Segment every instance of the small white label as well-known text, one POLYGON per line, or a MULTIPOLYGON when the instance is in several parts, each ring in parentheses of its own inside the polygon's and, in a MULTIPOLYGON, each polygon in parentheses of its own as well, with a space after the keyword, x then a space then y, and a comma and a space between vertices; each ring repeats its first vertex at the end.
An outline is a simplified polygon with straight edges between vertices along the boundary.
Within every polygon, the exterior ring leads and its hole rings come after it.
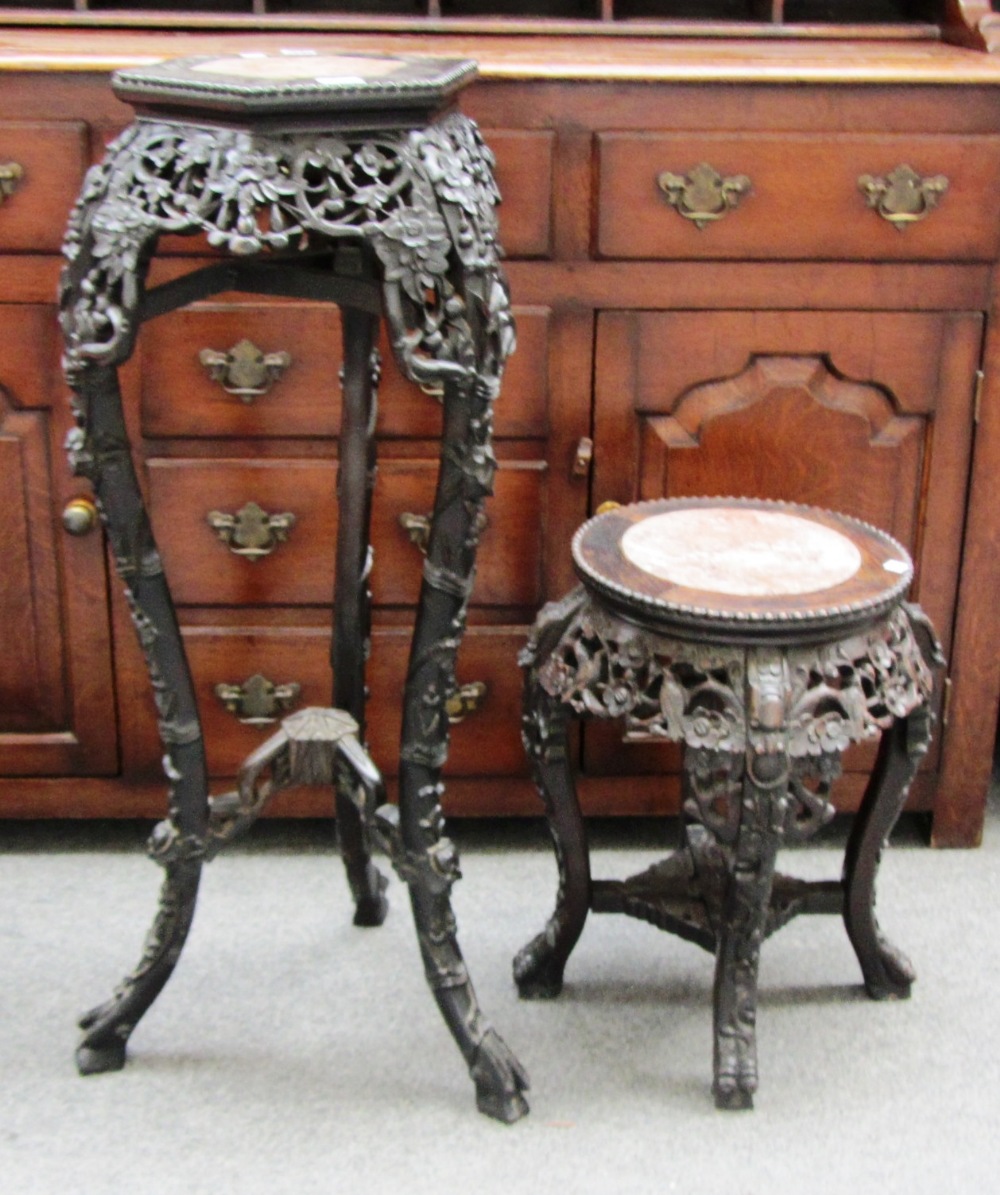
POLYGON ((903 561, 895 559, 891 559, 883 563, 883 568, 887 571, 901 575, 909 571, 909 565, 903 561))

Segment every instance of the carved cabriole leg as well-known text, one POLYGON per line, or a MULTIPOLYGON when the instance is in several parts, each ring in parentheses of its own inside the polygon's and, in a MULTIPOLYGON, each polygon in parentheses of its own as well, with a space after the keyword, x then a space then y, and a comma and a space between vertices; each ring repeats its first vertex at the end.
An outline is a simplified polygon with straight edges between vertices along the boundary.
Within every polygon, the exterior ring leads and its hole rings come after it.
POLYGON ((179 957, 193 917, 208 824, 207 776, 202 738, 193 688, 167 584, 138 486, 126 437, 115 367, 83 368, 74 379, 83 434, 76 437, 71 452, 78 471, 91 478, 118 570, 123 580, 150 675, 159 715, 159 729, 165 749, 164 768, 170 783, 168 819, 157 826, 150 840, 150 855, 166 869, 158 909, 138 967, 123 980, 109 1001, 86 1014, 80 1022, 85 1034, 77 1053, 78 1068, 85 1074, 121 1068, 124 1063, 126 1042, 133 1028, 168 980, 179 957))
POLYGON ((583 929, 591 901, 591 881, 586 831, 576 794, 575 783, 568 752, 568 710, 559 697, 546 693, 539 680, 537 666, 549 658, 586 598, 581 587, 560 602, 547 605, 540 614, 521 660, 525 668, 524 689, 523 738, 536 784, 544 804, 549 832, 553 843, 559 876, 555 909, 544 930, 518 952, 512 967, 521 998, 553 998, 561 992, 565 965, 583 929))
POLYGON ((440 774, 447 755, 448 725, 445 703, 455 687, 455 657, 464 628, 484 500, 491 491, 495 464, 489 443, 491 390, 478 379, 446 380, 444 390, 444 432, 438 488, 405 689, 401 752, 399 828, 403 850, 398 869, 407 881, 427 978, 442 1014, 471 1070, 480 1111, 509 1123, 526 1114, 527 1077, 519 1063, 482 1014, 459 948, 449 892, 459 873, 456 851, 443 833, 440 774))
MULTIPOLYGON (((348 306, 342 309, 344 359, 343 372, 343 400, 338 471, 338 529, 331 661, 334 674, 333 705, 348 712, 358 725, 360 739, 364 742, 366 693, 365 667, 370 648, 371 597, 368 585, 371 505, 375 474, 375 440, 376 397, 380 366, 376 346, 379 318, 348 306)), ((354 924, 373 927, 384 922, 388 907, 383 893, 387 882, 371 861, 368 837, 361 815, 347 792, 338 788, 336 795, 337 832, 351 890, 356 906, 354 924)))
POLYGON ((881 934, 875 915, 875 884, 883 848, 905 802, 909 786, 930 743, 930 718, 924 710, 895 721, 883 734, 876 763, 860 808, 855 818, 845 856, 843 878, 845 892, 844 919, 847 932, 858 958, 867 992, 873 999, 908 998, 915 973, 909 960, 881 934))
POLYGON ((918 606, 904 603, 896 617, 897 632, 890 641, 899 673, 907 679, 903 709, 883 734, 876 763, 859 810, 855 818, 845 854, 843 874, 845 925, 861 967, 867 992, 872 998, 907 997, 916 974, 906 956, 883 937, 875 917, 875 884, 882 851, 904 805, 913 778, 929 748, 933 723, 932 700, 936 672, 946 662, 931 624, 918 606))

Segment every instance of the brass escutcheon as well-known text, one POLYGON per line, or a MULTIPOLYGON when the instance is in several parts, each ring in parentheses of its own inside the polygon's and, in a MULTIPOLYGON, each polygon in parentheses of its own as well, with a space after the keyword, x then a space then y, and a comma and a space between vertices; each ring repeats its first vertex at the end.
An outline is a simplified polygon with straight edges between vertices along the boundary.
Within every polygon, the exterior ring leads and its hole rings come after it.
POLYGON ((199 354, 199 362, 204 366, 212 380, 218 382, 226 392, 240 398, 246 404, 252 404, 256 398, 267 394, 291 363, 290 353, 283 351, 266 353, 245 337, 225 352, 207 348, 202 349, 199 354))
POLYGON ((269 514, 256 503, 251 501, 233 515, 217 510, 208 512, 206 519, 221 541, 235 554, 254 562, 270 554, 287 538, 296 520, 293 513, 269 514))
POLYGON ((250 725, 261 725, 273 723, 292 708, 301 691, 301 686, 295 682, 276 684, 260 674, 255 674, 241 684, 220 683, 215 686, 215 694, 228 711, 242 723, 250 725))
POLYGON ((488 687, 484 682, 476 681, 459 686, 446 702, 445 709, 449 724, 455 725, 463 721, 466 716, 477 711, 481 706, 487 695, 488 687))
POLYGON ((902 164, 885 177, 864 174, 858 178, 857 183, 869 206, 901 232, 909 225, 925 218, 936 208, 949 186, 949 179, 943 175, 922 177, 908 165, 902 164))
POLYGON ((692 168, 688 174, 680 175, 665 171, 656 176, 656 184, 670 205, 683 217, 693 222, 700 231, 709 223, 719 220, 738 205, 742 198, 751 191, 751 180, 745 175, 721 176, 711 165, 703 162, 692 168))
POLYGON ((14 193, 24 175, 23 167, 17 162, 0 163, 0 204, 14 193))

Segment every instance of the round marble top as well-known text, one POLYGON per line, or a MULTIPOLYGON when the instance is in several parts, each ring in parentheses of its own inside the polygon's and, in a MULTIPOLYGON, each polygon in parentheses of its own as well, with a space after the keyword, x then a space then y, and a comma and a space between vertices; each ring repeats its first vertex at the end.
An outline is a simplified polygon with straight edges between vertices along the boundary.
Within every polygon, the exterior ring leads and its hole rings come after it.
POLYGON ((633 524, 621 538, 621 551, 628 561, 653 576, 693 590, 732 595, 765 596, 808 593, 828 589, 849 579, 857 572, 863 559, 857 546, 841 532, 793 514, 775 510, 734 507, 711 507, 668 511, 633 524))
POLYGON ((573 539, 573 560, 584 583, 626 616, 683 634, 701 630, 723 636, 785 636, 789 642, 808 634, 831 635, 874 619, 900 601, 912 578, 912 562, 904 549, 888 535, 853 518, 816 508, 768 500, 721 499, 666 499, 616 507, 584 524, 573 539))

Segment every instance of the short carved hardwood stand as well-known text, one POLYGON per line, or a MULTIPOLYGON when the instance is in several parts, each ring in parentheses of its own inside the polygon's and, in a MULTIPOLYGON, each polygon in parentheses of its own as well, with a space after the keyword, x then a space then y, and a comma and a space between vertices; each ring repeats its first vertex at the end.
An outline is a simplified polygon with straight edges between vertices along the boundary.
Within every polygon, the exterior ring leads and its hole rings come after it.
POLYGON ((933 669, 943 662, 933 631, 920 609, 901 600, 913 574, 909 557, 896 542, 862 523, 812 508, 754 501, 673 499, 615 508, 586 523, 575 536, 572 553, 583 586, 542 610, 522 659, 526 669, 524 735, 556 849, 560 880, 555 911, 544 930, 514 960, 515 979, 523 997, 554 997, 561 991, 564 968, 590 910, 637 916, 715 953, 713 1094, 720 1108, 750 1108, 757 1081, 755 1030, 759 949, 764 938, 800 913, 842 913, 871 997, 906 997, 914 976, 908 960, 881 935, 873 912, 879 855, 930 740, 933 669), (567 748, 568 715, 625 719, 628 738, 678 741, 684 745, 685 845, 668 859, 625 881, 591 881, 586 834, 567 748), (841 881, 805 882, 774 873, 780 843, 807 838, 834 814, 827 797, 847 744, 881 735, 878 760, 850 836, 841 881))
POLYGON ((455 688, 455 657, 463 634, 485 499, 492 490, 491 408, 514 337, 506 285, 499 266, 492 159, 472 121, 449 109, 451 97, 476 71, 472 61, 361 55, 329 56, 299 51, 186 60, 117 73, 114 91, 137 107, 138 117, 89 173, 67 231, 61 305, 66 375, 75 395, 78 428, 67 445, 75 471, 92 481, 151 675, 170 786, 169 815, 153 832, 149 852, 166 870, 159 906, 141 961, 105 1004, 85 1015, 78 1064, 83 1074, 122 1067, 128 1037, 173 971, 192 920, 201 864, 253 819, 272 794, 293 783, 323 782, 335 787, 338 830, 359 925, 377 925, 385 918, 384 880, 368 857, 372 839, 382 843, 409 890, 428 981, 474 1078, 480 1110, 506 1122, 524 1115, 527 1080, 521 1066, 482 1015, 459 949, 449 892, 459 873, 455 852, 442 830, 440 773, 447 754, 447 702, 455 688), (333 647, 335 709, 308 709, 294 715, 243 765, 236 793, 210 801, 202 736, 192 684, 168 588, 134 472, 122 412, 117 368, 131 356, 140 323, 210 294, 233 289, 331 300, 343 307, 344 357, 333 647), (369 635, 369 519, 375 468, 374 427, 379 364, 375 344, 380 314, 387 319, 394 356, 402 372, 440 400, 444 409, 440 474, 405 691, 398 808, 385 804, 381 779, 364 749, 365 662, 369 635), (161 234, 201 234, 229 256, 177 281, 145 291, 147 269, 161 234))

